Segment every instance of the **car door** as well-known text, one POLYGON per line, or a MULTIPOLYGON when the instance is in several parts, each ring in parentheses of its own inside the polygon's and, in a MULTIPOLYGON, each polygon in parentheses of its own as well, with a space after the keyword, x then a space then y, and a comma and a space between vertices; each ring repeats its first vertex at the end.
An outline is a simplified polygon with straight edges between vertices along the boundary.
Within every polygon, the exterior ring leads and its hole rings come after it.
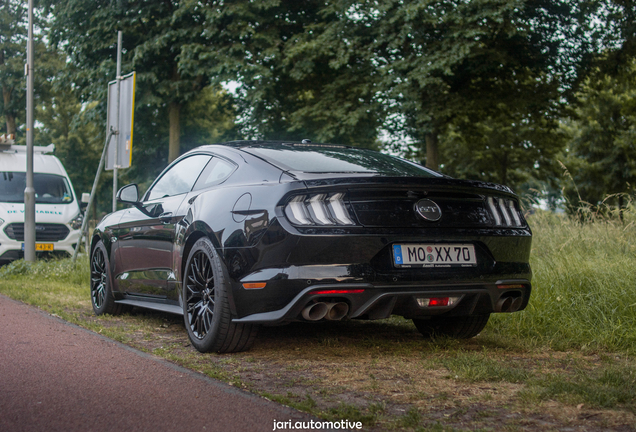
POLYGON ((183 201, 192 189, 203 169, 211 159, 211 155, 195 154, 178 161, 161 174, 145 195, 141 208, 131 208, 125 211, 116 231, 117 245, 118 274, 116 276, 119 291, 125 294, 153 298, 159 300, 168 298, 168 281, 174 278, 172 271, 172 253, 175 239, 176 225, 184 216, 179 210, 183 201))

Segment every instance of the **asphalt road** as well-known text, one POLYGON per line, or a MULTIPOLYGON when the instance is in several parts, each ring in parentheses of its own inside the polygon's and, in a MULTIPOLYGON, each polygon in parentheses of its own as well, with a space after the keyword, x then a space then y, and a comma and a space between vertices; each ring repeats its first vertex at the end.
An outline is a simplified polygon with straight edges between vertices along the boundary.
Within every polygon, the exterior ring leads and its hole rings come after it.
POLYGON ((0 431, 198 431, 273 431, 273 421, 309 421, 313 419, 305 414, 277 404, 138 351, 56 318, 42 311, 0 295, 0 431))

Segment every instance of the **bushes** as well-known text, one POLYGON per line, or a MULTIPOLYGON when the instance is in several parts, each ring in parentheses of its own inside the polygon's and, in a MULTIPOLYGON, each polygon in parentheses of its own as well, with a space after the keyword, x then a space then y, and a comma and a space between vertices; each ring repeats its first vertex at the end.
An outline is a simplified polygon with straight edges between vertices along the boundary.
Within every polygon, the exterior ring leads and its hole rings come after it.
POLYGON ((489 328, 502 335, 515 335, 521 339, 530 340, 539 345, 548 345, 556 349, 583 348, 636 352, 636 224, 632 222, 635 215, 632 211, 625 214, 626 223, 621 223, 618 219, 592 218, 585 223, 580 223, 570 218, 549 213, 536 213, 528 218, 534 234, 531 261, 533 272, 533 292, 527 309, 523 313, 496 316, 489 328))
POLYGON ((8 278, 25 277, 28 279, 52 279, 58 282, 66 282, 80 285, 88 283, 89 277, 89 268, 86 259, 78 259, 74 264, 70 258, 58 260, 39 260, 35 262, 28 262, 21 259, 0 268, 0 279, 8 278))

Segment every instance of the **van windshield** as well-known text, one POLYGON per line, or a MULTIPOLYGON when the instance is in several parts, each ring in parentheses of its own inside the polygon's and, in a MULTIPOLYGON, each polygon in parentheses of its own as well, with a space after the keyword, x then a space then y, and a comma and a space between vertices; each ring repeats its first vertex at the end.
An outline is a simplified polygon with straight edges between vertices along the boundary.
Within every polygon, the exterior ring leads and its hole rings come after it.
MULTIPOLYGON (((62 176, 52 174, 34 173, 34 185, 36 196, 36 203, 59 204, 67 204, 73 202, 73 197, 67 179, 62 176)), ((0 172, 0 202, 20 203, 24 203, 24 191, 26 187, 26 172, 0 172)))

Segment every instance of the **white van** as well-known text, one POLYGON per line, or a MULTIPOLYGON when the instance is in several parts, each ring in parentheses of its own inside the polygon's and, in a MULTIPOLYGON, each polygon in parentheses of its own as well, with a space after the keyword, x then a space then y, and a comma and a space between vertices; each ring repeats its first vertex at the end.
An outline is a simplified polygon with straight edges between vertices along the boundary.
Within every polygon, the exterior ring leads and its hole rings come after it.
MULTIPOLYGON (((75 245, 80 239, 80 231, 82 220, 79 203, 76 197, 70 180, 61 162, 51 154, 54 150, 54 144, 44 147, 34 146, 34 185, 36 197, 35 219, 36 223, 36 253, 48 252, 54 254, 73 254, 75 245)), ((26 185, 26 146, 12 145, 0 145, 0 265, 24 257, 24 192, 26 185)))

